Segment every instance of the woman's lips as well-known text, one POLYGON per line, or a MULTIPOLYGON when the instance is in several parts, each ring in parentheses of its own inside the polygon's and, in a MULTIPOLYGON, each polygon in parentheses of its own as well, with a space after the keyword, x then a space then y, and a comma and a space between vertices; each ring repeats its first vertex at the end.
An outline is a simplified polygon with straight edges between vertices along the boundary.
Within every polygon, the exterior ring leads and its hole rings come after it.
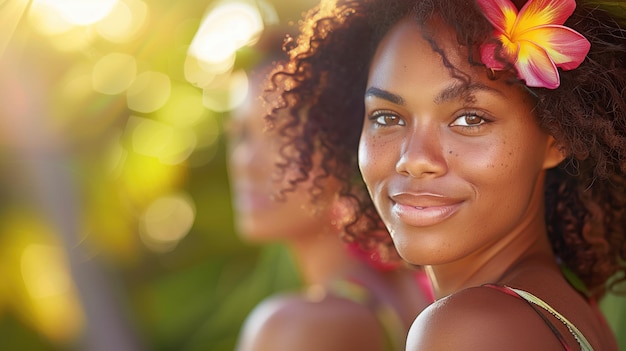
POLYGON ((463 201, 443 197, 435 195, 430 195, 418 196, 401 194, 401 195, 391 196, 392 206, 391 210, 393 215, 397 216, 401 221, 408 225, 416 227, 422 227, 431 226, 442 222, 457 212, 463 201))

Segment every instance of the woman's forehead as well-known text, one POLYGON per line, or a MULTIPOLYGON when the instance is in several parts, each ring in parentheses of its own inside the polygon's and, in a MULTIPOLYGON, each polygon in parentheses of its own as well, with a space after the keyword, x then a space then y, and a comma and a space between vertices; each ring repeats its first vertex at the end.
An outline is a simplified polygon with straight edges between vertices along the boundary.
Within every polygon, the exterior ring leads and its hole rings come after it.
POLYGON ((516 84, 509 84, 509 74, 504 72, 496 79, 489 77, 487 69, 483 65, 470 63, 469 48, 458 44, 454 30, 438 21, 429 22, 427 27, 420 26, 410 18, 406 18, 394 25, 381 41, 373 57, 369 72, 365 98, 372 97, 386 100, 396 105, 422 102, 440 105, 448 101, 470 103, 474 101, 476 94, 489 94, 503 98, 520 97, 525 100, 527 93, 516 84))
POLYGON ((376 85, 381 81, 404 81, 421 78, 426 78, 424 74, 415 76, 410 73, 419 72, 420 68, 426 71, 422 73, 435 73, 439 76, 444 76, 452 78, 450 68, 444 64, 444 60, 453 65, 455 69, 463 71, 468 70, 467 75, 471 74, 471 67, 468 61, 467 50, 464 50, 455 42, 452 29, 435 22, 429 23, 427 27, 419 25, 410 17, 406 17, 394 25, 382 39, 378 46, 371 63, 369 74, 368 85, 376 85), (432 41, 436 44, 438 52, 433 48, 432 41))

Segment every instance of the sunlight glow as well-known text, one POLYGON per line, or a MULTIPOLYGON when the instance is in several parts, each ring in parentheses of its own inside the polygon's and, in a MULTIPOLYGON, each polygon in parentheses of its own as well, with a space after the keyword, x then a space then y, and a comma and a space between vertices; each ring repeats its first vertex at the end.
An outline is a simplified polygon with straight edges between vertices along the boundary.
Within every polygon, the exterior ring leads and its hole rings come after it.
POLYGON ((138 0, 125 0, 118 1, 109 14, 95 25, 97 32, 104 38, 112 42, 119 43, 127 42, 135 37, 147 21, 149 12, 148 6, 144 1, 138 0))
POLYGON ((249 3, 237 1, 223 3, 214 8, 204 20, 194 38, 189 49, 189 54, 207 63, 219 63, 230 58, 238 49, 256 40, 264 27, 263 20, 257 8, 249 3))
POLYGON ((42 10, 61 17, 66 22, 73 25, 83 26, 93 24, 105 18, 112 10, 119 0, 33 0, 33 8, 38 8, 42 10))
POLYGON ((28 14, 29 22, 40 32, 47 35, 58 35, 70 31, 74 26, 57 13, 57 11, 51 5, 44 2, 37 2, 37 1, 32 4, 28 14))

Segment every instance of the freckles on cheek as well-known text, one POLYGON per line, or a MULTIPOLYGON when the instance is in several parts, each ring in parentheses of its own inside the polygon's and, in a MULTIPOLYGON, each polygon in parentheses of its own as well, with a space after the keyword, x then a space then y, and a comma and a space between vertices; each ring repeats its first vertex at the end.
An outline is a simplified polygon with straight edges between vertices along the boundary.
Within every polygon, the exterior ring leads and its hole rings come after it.
POLYGON ((474 145, 470 147, 452 148, 447 151, 450 161, 454 163, 459 167, 469 172, 485 177, 485 170, 489 170, 488 175, 495 177, 500 177, 509 175, 514 172, 516 168, 514 164, 515 152, 504 140, 497 142, 493 142, 488 145, 474 145))
POLYGON ((510 166, 510 160, 513 156, 513 152, 512 151, 508 151, 507 154, 508 157, 503 160, 500 164, 500 167, 504 169, 512 168, 510 166))

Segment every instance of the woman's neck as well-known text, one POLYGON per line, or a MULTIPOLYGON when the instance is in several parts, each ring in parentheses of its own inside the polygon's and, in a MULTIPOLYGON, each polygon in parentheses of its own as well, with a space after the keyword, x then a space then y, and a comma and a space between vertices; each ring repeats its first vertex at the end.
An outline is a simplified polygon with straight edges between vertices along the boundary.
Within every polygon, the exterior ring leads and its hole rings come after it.
POLYGON ((515 235, 510 235, 485 249, 453 263, 424 267, 433 285, 436 299, 441 298, 466 288, 481 285, 487 283, 503 283, 515 270, 523 268, 525 262, 541 262, 551 269, 558 269, 554 260, 552 250, 542 221, 537 221, 515 235))
POLYGON ((413 273, 402 269, 391 271, 378 271, 361 259, 349 253, 344 244, 335 232, 330 231, 319 235, 302 236, 297 240, 293 240, 288 243, 292 254, 297 264, 304 283, 307 287, 307 295, 309 299, 316 301, 324 298, 328 292, 333 290, 332 285, 338 280, 350 278, 358 280, 376 299, 394 307, 408 328, 416 316, 430 301, 417 285, 413 273))
POLYGON ((304 284, 308 286, 327 286, 335 280, 341 277, 345 276, 358 269, 361 263, 349 255, 339 237, 338 234, 328 231, 321 231, 316 234, 298 236, 287 244, 296 263, 304 284))

